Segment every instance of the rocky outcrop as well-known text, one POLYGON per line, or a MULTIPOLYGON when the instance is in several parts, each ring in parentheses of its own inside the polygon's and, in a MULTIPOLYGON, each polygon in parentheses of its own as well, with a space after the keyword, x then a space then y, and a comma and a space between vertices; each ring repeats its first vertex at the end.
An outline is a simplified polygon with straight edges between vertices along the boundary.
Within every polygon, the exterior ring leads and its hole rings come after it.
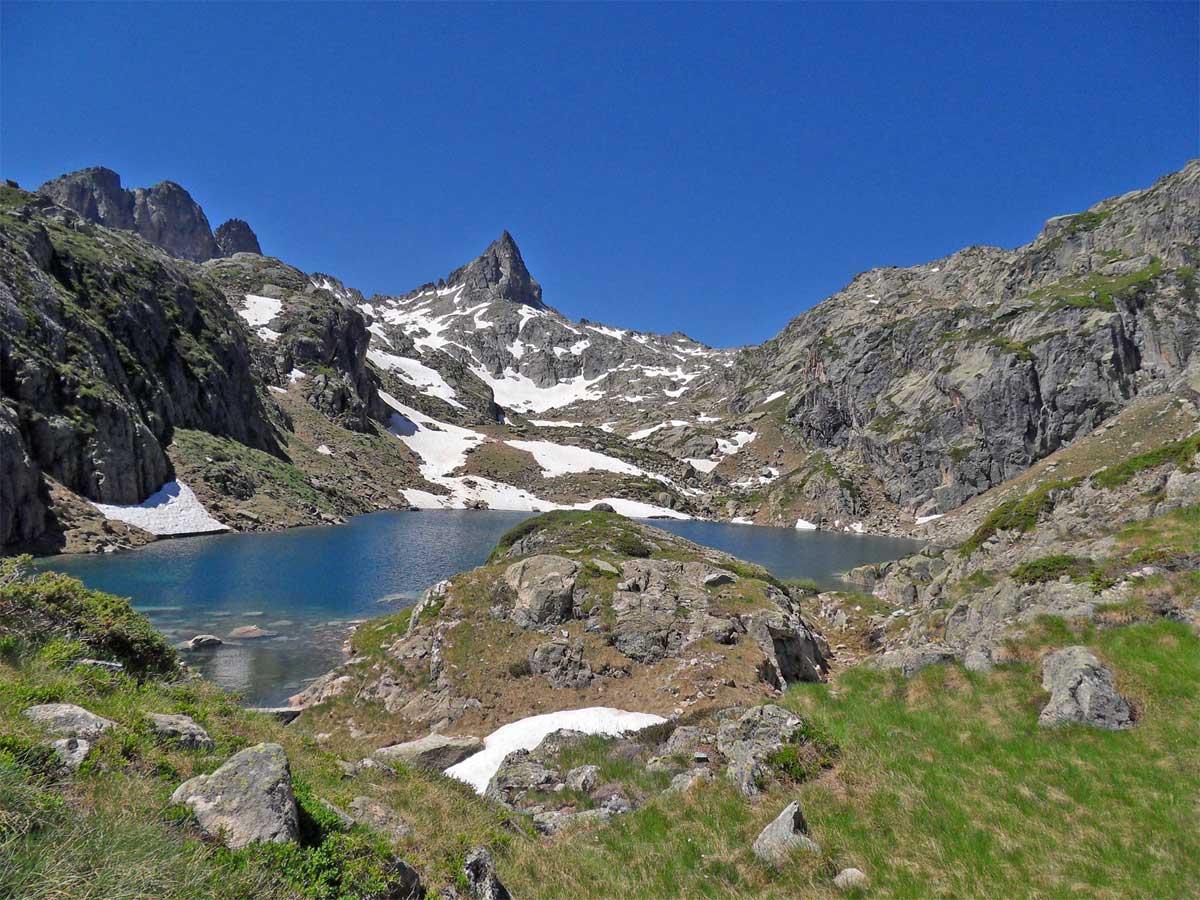
POLYGON ((1109 730, 1129 729, 1134 723, 1134 713, 1128 701, 1117 691, 1112 671, 1084 646, 1071 646, 1058 650, 1046 657, 1043 664, 1043 688, 1051 693, 1050 699, 1039 715, 1038 722, 1041 727, 1054 728, 1069 724, 1082 724, 1109 730))
POLYGON ((37 191, 58 205, 74 211, 87 220, 112 228, 133 231, 146 240, 179 258, 199 262, 222 255, 203 210, 180 185, 166 180, 150 188, 122 189, 119 174, 102 167, 94 167, 61 176, 42 185, 37 191))
POLYGON ((231 256, 239 252, 246 252, 261 255, 262 251, 257 236, 246 221, 234 218, 226 221, 215 230, 214 238, 222 256, 231 256))
POLYGON ((559 623, 572 615, 574 585, 581 568, 579 563, 559 556, 537 555, 515 563, 505 571, 504 578, 515 597, 512 615, 514 621, 525 627, 559 623))
POLYGON ((799 717, 776 705, 768 704, 744 711, 730 710, 725 712, 717 736, 717 747, 728 760, 727 774, 745 795, 754 796, 762 792, 765 783, 769 776, 766 761, 769 756, 793 741, 802 728, 803 722, 799 717))
POLYGON ((35 195, 3 187, 2 205, 11 212, 0 220, 0 394, 0 443, 5 444, 0 465, 15 476, 4 480, 6 494, 12 492, 16 509, 0 517, 7 525, 0 540, 33 539, 48 528, 45 489, 32 490, 34 480, 44 474, 91 501, 121 504, 139 503, 171 479, 173 471, 165 450, 176 428, 192 428, 226 436, 255 448, 279 454, 278 440, 253 373, 245 333, 220 293, 188 266, 123 233, 95 226, 35 195))
POLYGON ((192 810, 201 829, 234 850, 256 842, 281 843, 296 841, 299 835, 298 814, 287 756, 280 744, 262 743, 237 753, 211 774, 198 776, 181 784, 171 796, 172 802, 188 806, 192 810))
POLYGON ((51 734, 69 738, 77 738, 93 740, 115 726, 114 722, 76 705, 64 703, 40 704, 26 709, 23 714, 43 730, 51 734))
POLYGON ((479 847, 472 850, 465 856, 462 868, 462 872, 470 900, 512 900, 511 895, 498 878, 490 852, 486 847, 479 847))
POLYGON ((484 748, 484 743, 481 739, 471 736, 456 736, 433 733, 417 740, 383 747, 373 753, 373 757, 386 763, 399 763, 416 767, 441 771, 458 763, 484 748))
POLYGON ((592 668, 584 658, 584 646, 581 640, 569 641, 560 639, 542 643, 535 648, 529 658, 531 674, 544 676, 548 683, 555 688, 580 688, 590 683, 593 677, 592 668))
POLYGON ((529 272, 513 237, 506 229, 500 237, 489 245, 482 255, 467 265, 455 270, 447 276, 444 283, 450 285, 464 285, 466 293, 465 299, 472 305, 500 300, 541 309, 546 308, 542 300, 542 288, 529 272))
POLYGON ((1181 376, 1200 345, 1200 315, 1193 279, 1200 228, 1200 160, 1148 188, 1105 201, 1084 213, 1051 220, 1036 241, 1012 251, 976 246, 918 267, 873 269, 856 277, 845 289, 795 319, 776 337, 738 359, 736 409, 749 411, 754 398, 783 394, 787 429, 803 447, 827 454, 839 478, 852 482, 860 495, 878 484, 883 498, 916 515, 950 510, 1089 432, 1138 396, 1158 394, 1181 376))
POLYGON ((798 804, 793 801, 769 824, 762 831, 753 843, 753 852, 758 858, 776 867, 781 867, 787 863, 791 854, 797 851, 804 851, 820 854, 821 848, 808 835, 808 827, 798 804))

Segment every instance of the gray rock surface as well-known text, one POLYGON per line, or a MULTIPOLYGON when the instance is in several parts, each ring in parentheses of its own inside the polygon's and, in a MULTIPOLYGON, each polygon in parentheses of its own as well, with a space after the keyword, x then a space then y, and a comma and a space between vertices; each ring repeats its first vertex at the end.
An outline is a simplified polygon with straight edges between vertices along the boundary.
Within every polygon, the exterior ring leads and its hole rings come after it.
POLYGON ((198 776, 181 784, 172 795, 172 802, 187 805, 193 812, 201 829, 235 850, 256 842, 283 843, 295 841, 299 835, 298 815, 287 756, 280 744, 262 743, 237 753, 211 774, 198 776))
POLYGON ((425 737, 412 741, 386 746, 375 751, 371 756, 388 764, 400 763, 411 766, 441 771, 484 749, 484 740, 473 736, 459 736, 431 733, 425 737))
POLYGON ((221 255, 203 210, 180 185, 166 180, 150 188, 123 189, 118 174, 101 166, 67 174, 41 185, 38 192, 89 220, 109 227, 133 231, 151 243, 182 259, 199 262, 221 255))
POLYGON ((862 871, 856 868, 851 867, 842 869, 834 879, 834 884, 841 892, 849 892, 853 890, 866 890, 869 886, 869 879, 862 871))
POLYGON ((802 724, 801 719, 783 708, 772 704, 753 707, 743 712, 732 710, 726 712, 718 730, 717 740, 718 750, 728 758, 727 774, 745 795, 754 796, 762 792, 762 784, 767 774, 765 760, 770 754, 787 744, 802 724))
POLYGON ((56 766, 60 772, 71 774, 77 772, 86 760, 92 748, 92 742, 83 738, 68 737, 54 741, 51 746, 55 759, 56 766))
POLYGON ((64 703, 53 703, 33 706, 25 710, 23 714, 48 733, 69 738, 82 738, 92 740, 116 725, 114 722, 76 705, 64 703))
POLYGON ((597 787, 599 776, 599 765, 583 765, 570 770, 566 775, 565 784, 569 789, 589 793, 597 787))
POLYGON ((512 614, 514 621, 526 627, 560 623, 572 615, 574 585, 581 568, 579 563, 561 556, 540 555, 527 558, 509 566, 504 575, 505 581, 515 594, 515 603, 512 614))
POLYGON ((247 222, 243 220, 234 218, 226 221, 215 230, 214 238, 222 256, 230 257, 239 252, 246 252, 261 255, 262 251, 256 235, 247 222))
POLYGON ((1134 723, 1134 713, 1128 701, 1117 692, 1113 672, 1084 646, 1071 646, 1059 650, 1047 656, 1043 663, 1043 688, 1051 693, 1050 699, 1039 715, 1039 725, 1050 728, 1074 723, 1112 730, 1131 728, 1134 723))
POLYGON ((188 716, 167 714, 150 714, 148 718, 155 733, 160 739, 177 744, 185 748, 209 751, 215 748, 214 742, 203 728, 188 716))
POLYGON ((542 643, 533 650, 529 657, 530 669, 533 674, 544 676, 551 686, 557 688, 584 688, 591 682, 593 675, 591 667, 584 658, 584 646, 582 640, 573 640, 557 639, 542 643))
POLYGON ((478 847, 469 852, 464 859, 463 870, 469 897, 473 900, 512 900, 511 895, 499 879, 489 850, 485 847, 478 847))
POLYGON ((769 824, 762 831, 753 843, 753 851, 758 858, 776 867, 781 867, 787 863, 793 852, 804 851, 820 854, 822 848, 808 836, 808 828, 798 804, 793 801, 769 824))
POLYGON ((361 824, 388 837, 391 841, 396 842, 408 836, 411 832, 411 826, 391 808, 374 799, 364 796, 359 796, 352 799, 347 808, 349 818, 356 823, 361 824))

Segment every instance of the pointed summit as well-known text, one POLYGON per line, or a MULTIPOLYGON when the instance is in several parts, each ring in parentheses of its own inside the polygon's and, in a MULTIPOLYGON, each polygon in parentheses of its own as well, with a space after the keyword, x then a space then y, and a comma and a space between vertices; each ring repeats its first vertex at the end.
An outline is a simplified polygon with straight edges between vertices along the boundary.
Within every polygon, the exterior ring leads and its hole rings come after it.
POLYGON ((446 279, 447 285, 465 284, 472 300, 476 302, 503 300, 542 309, 547 308, 542 300, 542 288, 526 267, 517 244, 509 232, 505 229, 500 237, 491 243, 482 255, 467 265, 452 272, 446 279))

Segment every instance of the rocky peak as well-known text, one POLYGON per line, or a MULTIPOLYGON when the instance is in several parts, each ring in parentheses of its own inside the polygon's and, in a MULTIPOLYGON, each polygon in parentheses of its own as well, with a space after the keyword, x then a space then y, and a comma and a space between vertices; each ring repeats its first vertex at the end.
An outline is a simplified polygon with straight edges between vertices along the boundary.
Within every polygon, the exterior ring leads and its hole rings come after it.
POLYGON ((214 235, 215 240, 223 256, 230 256, 238 252, 246 252, 262 255, 262 251, 256 235, 247 222, 241 219, 234 218, 228 220, 218 227, 214 235))
POLYGON ((132 231, 176 257, 198 262, 222 255, 203 210, 183 187, 167 180, 149 188, 124 189, 118 173, 103 167, 92 167, 62 176, 42 185, 38 193, 92 221, 108 227, 132 231))
POLYGON ((469 264, 454 271, 446 279, 446 285, 465 284, 471 301, 476 302, 503 300, 542 309, 547 308, 543 302, 541 286, 528 271, 516 242, 506 229, 499 238, 492 242, 482 255, 469 264))

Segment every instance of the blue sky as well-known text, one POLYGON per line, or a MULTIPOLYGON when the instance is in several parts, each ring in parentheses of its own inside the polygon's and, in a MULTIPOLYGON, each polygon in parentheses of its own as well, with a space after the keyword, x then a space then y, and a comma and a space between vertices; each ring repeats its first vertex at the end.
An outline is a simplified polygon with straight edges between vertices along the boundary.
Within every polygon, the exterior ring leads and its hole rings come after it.
POLYGON ((214 227, 230 215, 249 219, 266 251, 302 268, 331 272, 366 292, 400 293, 470 260, 505 228, 512 230, 548 301, 569 315, 650 330, 680 329, 717 346, 759 341, 869 267, 922 263, 974 242, 1012 246, 1031 240, 1044 219, 1151 182, 1200 153, 1198 4, 930 5, 296 5, 58 5, 3 2, 0 13, 0 172, 29 188, 68 170, 101 163, 119 171, 127 187, 178 180, 203 204, 214 227))

